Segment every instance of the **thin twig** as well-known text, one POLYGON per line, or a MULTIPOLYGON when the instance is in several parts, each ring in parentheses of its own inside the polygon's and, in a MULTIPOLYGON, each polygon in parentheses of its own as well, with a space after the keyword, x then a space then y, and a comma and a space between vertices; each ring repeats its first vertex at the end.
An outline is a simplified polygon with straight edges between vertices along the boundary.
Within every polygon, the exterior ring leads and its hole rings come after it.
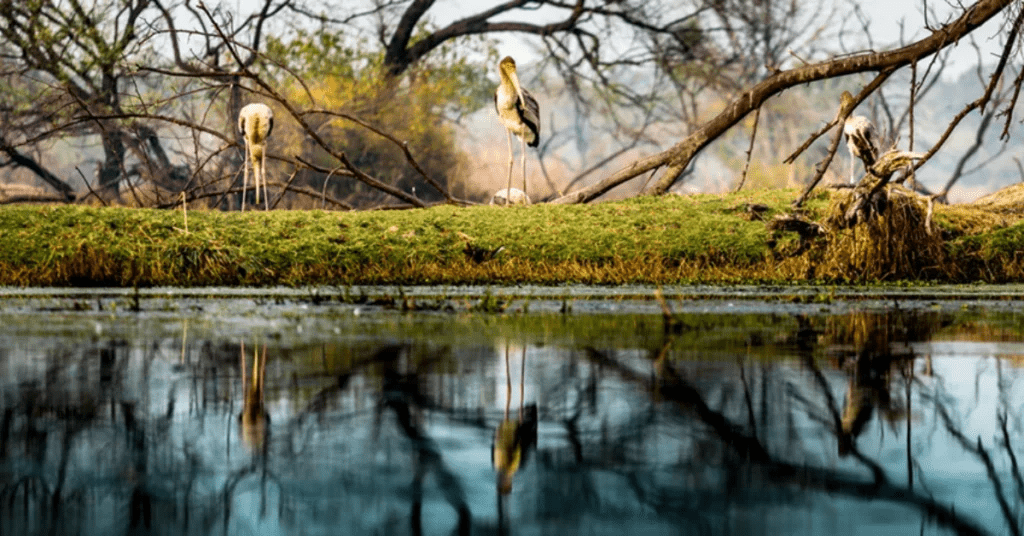
POLYGON ((82 178, 84 183, 86 187, 89 191, 91 195, 97 198, 104 206, 108 206, 108 203, 94 190, 86 177, 78 166, 76 166, 75 169, 82 178))
POLYGON ((741 174, 741 178, 739 183, 734 192, 739 192, 742 188, 746 179, 750 163, 757 132, 761 107, 760 105, 755 111, 754 121, 750 139, 750 143, 746 152, 746 160, 741 174))
POLYGON ((322 197, 322 208, 324 208, 326 204, 326 190, 329 180, 335 173, 342 168, 334 168, 325 176, 321 193, 322 197))
POLYGON ((407 162, 434 188, 448 201, 454 203, 456 201, 446 188, 429 176, 412 154, 410 150, 408 141, 403 141, 350 114, 319 109, 306 112, 312 114, 317 113, 342 118, 353 122, 388 140, 397 146, 402 150, 407 162))
POLYGON ((286 192, 288 191, 298 174, 299 168, 294 168, 292 173, 288 180, 284 185, 280 193, 270 207, 271 210, 275 209, 282 200, 286 192))
POLYGON ((911 80, 909 110, 909 129, 908 150, 913 152, 914 146, 915 123, 914 112, 916 102, 917 84, 917 61, 911 62, 911 80))

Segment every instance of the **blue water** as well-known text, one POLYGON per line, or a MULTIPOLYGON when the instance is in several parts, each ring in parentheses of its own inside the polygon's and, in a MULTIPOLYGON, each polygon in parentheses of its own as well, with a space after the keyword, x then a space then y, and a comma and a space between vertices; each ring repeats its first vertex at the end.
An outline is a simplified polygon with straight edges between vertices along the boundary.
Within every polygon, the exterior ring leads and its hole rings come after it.
POLYGON ((667 326, 656 303, 625 297, 573 301, 567 315, 563 297, 516 299, 502 314, 473 312, 478 293, 422 308, 374 298, 355 304, 298 293, 206 297, 96 292, 4 297, 0 304, 0 534, 790 534, 1014 534, 1024 526, 1024 476, 1016 463, 1023 453, 1024 319, 1016 302, 839 300, 825 304, 780 302, 746 296, 700 300, 669 296, 677 321, 667 326))

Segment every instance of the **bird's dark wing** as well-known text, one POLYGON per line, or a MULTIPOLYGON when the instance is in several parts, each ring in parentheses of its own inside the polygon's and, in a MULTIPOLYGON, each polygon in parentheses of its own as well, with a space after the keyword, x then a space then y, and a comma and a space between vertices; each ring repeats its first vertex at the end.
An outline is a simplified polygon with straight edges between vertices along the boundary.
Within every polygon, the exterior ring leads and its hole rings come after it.
POLYGON ((524 103, 517 99, 516 106, 517 111, 521 119, 534 134, 534 138, 528 145, 535 148, 539 145, 540 129, 539 104, 526 89, 522 89, 524 103))
POLYGON ((865 164, 869 168, 877 159, 879 152, 877 132, 872 123, 862 116, 856 116, 849 119, 848 128, 845 129, 849 140, 853 143, 857 150, 857 155, 865 164))
POLYGON ((879 141, 879 137, 873 125, 869 122, 864 131, 864 139, 865 150, 870 156, 869 166, 877 160, 880 153, 879 141))
POLYGON ((273 129, 274 124, 274 120, 273 116, 272 116, 268 118, 268 124, 266 136, 268 139, 273 129))

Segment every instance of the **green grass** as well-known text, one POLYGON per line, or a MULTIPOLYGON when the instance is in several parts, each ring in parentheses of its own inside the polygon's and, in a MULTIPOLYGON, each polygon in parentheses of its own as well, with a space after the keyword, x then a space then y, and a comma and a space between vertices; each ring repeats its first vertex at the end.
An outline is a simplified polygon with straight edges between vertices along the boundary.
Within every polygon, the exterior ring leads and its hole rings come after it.
MULTIPOLYGON (((441 206, 417 210, 364 212, 289 211, 232 213, 189 210, 186 227, 183 211, 73 206, 7 206, 0 208, 0 284, 27 286, 143 286, 415 284, 706 283, 772 282, 781 283, 817 279, 812 266, 821 253, 810 250, 797 257, 786 253, 795 240, 795 234, 773 235, 762 221, 748 218, 746 208, 752 202, 770 207, 765 219, 788 210, 797 193, 789 189, 715 195, 646 197, 584 206, 468 207, 441 206), (489 259, 486 253, 505 248, 489 259)), ((951 260, 991 270, 1000 252, 1015 253, 1024 236, 1019 226, 950 238, 951 260)), ((833 193, 815 194, 805 208, 808 216, 820 221, 833 193)), ((936 214, 938 226, 954 228, 951 215, 936 214)), ((1015 281, 1017 271, 1000 270, 1001 278, 1015 281)))

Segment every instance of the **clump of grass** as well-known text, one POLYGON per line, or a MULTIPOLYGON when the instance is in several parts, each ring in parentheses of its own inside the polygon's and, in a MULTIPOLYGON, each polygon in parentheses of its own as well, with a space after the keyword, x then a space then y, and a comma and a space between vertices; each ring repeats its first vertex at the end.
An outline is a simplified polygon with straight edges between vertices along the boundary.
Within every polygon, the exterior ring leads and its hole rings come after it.
POLYGON ((929 233, 926 225, 927 209, 926 202, 915 196, 897 193, 888 195, 884 211, 868 217, 866 221, 845 229, 842 221, 854 197, 850 191, 835 193, 824 224, 831 230, 815 270, 815 278, 829 280, 856 281, 919 279, 946 279, 950 274, 945 245, 938 231, 929 233))
POLYGON ((959 267, 963 277, 984 281, 1015 282, 1024 281, 1024 223, 1018 223, 1009 227, 966 237, 951 244, 952 255, 961 260, 959 267))

